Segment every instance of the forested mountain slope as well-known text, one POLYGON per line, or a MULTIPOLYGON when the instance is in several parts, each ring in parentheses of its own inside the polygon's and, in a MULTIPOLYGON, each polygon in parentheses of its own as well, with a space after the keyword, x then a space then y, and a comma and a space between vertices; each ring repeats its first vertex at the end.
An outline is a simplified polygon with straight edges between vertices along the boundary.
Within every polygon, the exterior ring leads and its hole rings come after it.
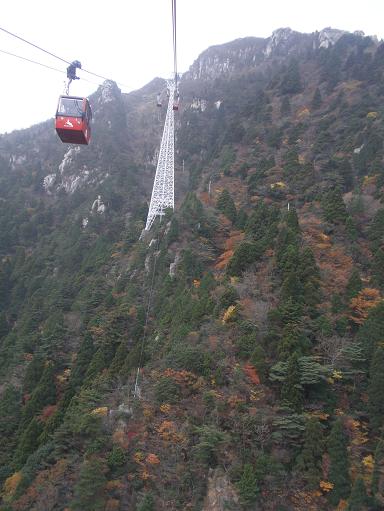
POLYGON ((165 83, 158 78, 140 90, 124 96, 113 82, 106 82, 90 99, 94 113, 93 137, 90 147, 65 146, 56 138, 51 121, 0 137, 0 471, 3 511, 188 510, 378 510, 384 508, 384 342, 384 221, 383 188, 384 45, 372 37, 329 29, 311 35, 281 28, 268 39, 246 38, 206 50, 180 80, 181 106, 176 116, 176 209, 142 237, 165 113, 156 109, 156 95, 165 83))

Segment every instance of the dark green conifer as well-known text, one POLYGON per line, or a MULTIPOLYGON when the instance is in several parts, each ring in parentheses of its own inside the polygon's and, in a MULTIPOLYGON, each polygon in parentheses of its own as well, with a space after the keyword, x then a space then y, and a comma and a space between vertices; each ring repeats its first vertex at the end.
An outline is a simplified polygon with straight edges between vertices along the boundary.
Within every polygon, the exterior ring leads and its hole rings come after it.
POLYGON ((307 482, 310 489, 314 489, 318 488, 322 473, 322 457, 324 449, 323 430, 319 420, 315 418, 311 418, 307 421, 304 439, 304 444, 297 461, 297 468, 302 473, 303 477, 307 482))
POLYGON ((83 384, 85 375, 89 364, 92 359, 95 350, 92 337, 90 333, 86 332, 84 336, 77 355, 76 362, 71 374, 69 385, 72 389, 76 389, 83 384))
POLYGON ((358 294, 361 290, 363 286, 359 271, 354 267, 349 278, 346 288, 346 294, 348 301, 349 301, 358 294))
POLYGON ((280 360, 287 360, 291 355, 293 353, 298 350, 298 346, 299 328, 294 324, 289 323, 284 326, 283 333, 278 345, 278 352, 280 360))
POLYGON ((280 86, 280 92, 283 94, 296 94, 302 91, 302 85, 299 67, 298 61, 294 58, 289 62, 288 68, 281 81, 280 86))
POLYGON ((153 495, 150 493, 146 493, 143 498, 140 502, 137 508, 137 511, 155 511, 153 495))
POLYGON ((312 98, 311 103, 311 108, 314 110, 318 109, 321 105, 322 103, 322 99, 320 91, 318 87, 317 87, 312 98))
POLYGON ((254 262, 256 262, 263 253, 263 249, 259 243, 249 242, 244 241, 237 246, 233 255, 229 262, 227 267, 227 271, 228 275, 236 276, 240 276, 245 269, 254 262))
POLYGON ((9 441, 9 437, 14 433, 17 428, 19 417, 20 419, 21 407, 21 397, 20 392, 13 386, 6 386, 0 399, 0 437, 4 439, 4 441, 9 441))
POLYGON ((1 312, 0 315, 0 338, 4 337, 9 331, 9 327, 5 312, 1 312))
POLYGON ((257 478, 253 466, 248 463, 244 465, 242 476, 237 484, 237 488, 239 492, 240 499, 242 504, 247 507, 253 504, 256 500, 260 491, 257 482, 257 478))
POLYGON ((31 396, 31 398, 27 403, 24 410, 22 421, 20 425, 20 429, 23 430, 24 426, 47 405, 55 404, 56 400, 56 387, 54 367, 51 362, 47 362, 42 375, 38 384, 35 388, 31 396))
POLYGON ((301 166, 299 160, 299 156, 298 151, 294 148, 288 151, 285 156, 284 172, 287 178, 294 176, 298 173, 297 172, 301 170, 301 166))
POLYGON ((380 209, 376 214, 373 219, 370 226, 368 233, 369 238, 371 242, 371 246, 372 252, 376 252, 376 251, 382 244, 384 240, 384 209, 380 209))
POLYGON ((298 237, 296 232, 284 225, 279 232, 277 238, 275 242, 275 249, 277 264, 280 271, 282 267, 283 262, 286 256, 287 247, 291 246, 295 247, 297 252, 299 246, 298 237))
POLYGON ((372 267, 372 271, 374 278, 375 283, 381 288, 384 289, 384 248, 380 247, 374 252, 373 256, 372 267))
POLYGON ((348 504, 347 511, 368 511, 368 498, 365 485, 363 479, 359 475, 356 479, 352 489, 348 504))
POLYGON ((35 354, 30 362, 27 367, 24 378, 23 385, 23 393, 30 393, 36 386, 40 380, 41 377, 44 370, 44 360, 39 354, 35 354))
POLYGON ((265 358, 266 358, 264 349, 263 348, 260 344, 257 344, 254 349, 252 353, 250 361, 251 363, 256 369, 260 377, 262 378, 265 376, 267 367, 265 358))
POLYGON ((301 283, 302 289, 303 303, 306 305, 308 312, 311 316, 316 315, 316 311, 315 306, 319 303, 321 298, 320 273, 314 257, 314 255, 310 247, 305 247, 300 256, 298 272, 298 278, 301 283))
POLYGON ((39 444, 39 438, 43 430, 43 427, 41 422, 34 418, 33 418, 26 428, 23 431, 18 442, 14 457, 14 463, 17 469, 20 469, 24 464, 30 455, 38 448, 39 444))
POLYGON ((99 349, 95 352, 89 365, 87 371, 84 382, 88 384, 92 382, 94 378, 101 374, 104 369, 108 367, 113 358, 114 352, 114 348, 111 343, 107 342, 98 348, 99 349))
POLYGON ((217 203, 217 208, 233 223, 235 223, 237 215, 237 212, 235 204, 228 190, 224 189, 218 198, 217 203))
POLYGON ((377 346, 383 339, 384 323, 384 301, 381 301, 378 305, 370 310, 368 317, 359 330, 357 335, 357 339, 364 346, 365 356, 369 364, 370 364, 375 350, 377 346))
POLYGON ((384 398, 383 400, 384 392, 384 350, 380 345, 376 350, 373 356, 370 368, 370 376, 368 390, 368 408, 370 420, 370 425, 375 432, 378 432, 384 424, 384 398))
POLYGON ((281 290, 281 299, 285 301, 290 298, 296 301, 300 301, 302 294, 303 289, 302 284, 299 278, 297 271, 291 270, 285 274, 281 290))
POLYGON ((236 220, 236 228, 241 229, 239 230, 244 230, 247 223, 248 217, 248 216, 244 209, 242 207, 238 212, 236 220))
POLYGON ((289 96, 284 96, 281 101, 280 112, 281 116, 284 116, 282 117, 289 115, 291 112, 291 107, 289 99, 289 96))
MULTIPOLYGON (((381 438, 378 443, 375 450, 374 459, 374 467, 372 477, 372 482, 371 486, 373 497, 379 492, 379 482, 384 480, 384 442, 381 438)), ((383 489, 381 493, 381 497, 384 501, 384 494, 383 489)))
POLYGON ((290 357, 288 361, 287 373, 286 380, 283 385, 282 390, 282 399, 286 401, 296 412, 300 412, 302 408, 303 398, 303 389, 300 382, 300 377, 301 373, 298 359, 298 355, 295 351, 290 357))
POLYGON ((105 466, 102 460, 97 458, 91 458, 83 463, 80 473, 79 479, 75 487, 74 498, 70 506, 71 511, 104 511, 105 501, 105 485, 107 481, 104 474, 105 470, 105 466))
POLYGON ((300 233, 300 229, 298 217, 297 213, 296 208, 289 208, 291 209, 287 212, 286 219, 286 224, 288 228, 292 230, 295 234, 299 234, 300 233))
POLYGON ((347 217, 347 212, 342 196, 341 192, 339 188, 333 188, 325 194, 322 201, 322 205, 324 213, 325 218, 328 222, 336 224, 340 223, 345 224, 347 217))
POLYGON ((278 345, 278 350, 279 358, 284 361, 289 359, 289 358, 293 353, 297 353, 298 356, 303 356, 308 352, 308 348, 310 344, 307 338, 303 333, 298 325, 294 323, 286 323, 283 329, 283 333, 278 345))
POLYGON ((346 233, 350 241, 356 241, 358 237, 358 232, 356 224, 352 217, 349 214, 346 219, 346 224, 345 222, 346 229, 346 233))
POLYGON ((298 247, 296 244, 291 244, 287 246, 286 245, 286 249, 280 260, 279 268, 282 273, 284 279, 288 274, 296 273, 298 268, 300 259, 300 255, 298 247))
POLYGON ((335 485, 329 495, 329 499, 332 505, 336 506, 339 503, 340 499, 347 499, 350 493, 351 487, 349 472, 349 460, 347 447, 348 443, 347 437, 344 431, 342 422, 338 418, 333 424, 328 441, 328 450, 330 461, 329 481, 335 485))

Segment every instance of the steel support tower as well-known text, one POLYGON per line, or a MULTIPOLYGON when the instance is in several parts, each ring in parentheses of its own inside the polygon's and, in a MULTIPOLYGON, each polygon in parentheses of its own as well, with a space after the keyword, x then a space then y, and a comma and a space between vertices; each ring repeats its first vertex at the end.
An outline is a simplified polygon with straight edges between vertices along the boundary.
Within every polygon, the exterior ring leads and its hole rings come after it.
POLYGON ((174 112, 173 108, 174 104, 175 86, 175 82, 171 80, 167 82, 167 86, 169 93, 169 100, 159 155, 152 193, 150 205, 145 228, 146 232, 150 229, 156 217, 164 215, 165 209, 170 208, 174 209, 174 112))

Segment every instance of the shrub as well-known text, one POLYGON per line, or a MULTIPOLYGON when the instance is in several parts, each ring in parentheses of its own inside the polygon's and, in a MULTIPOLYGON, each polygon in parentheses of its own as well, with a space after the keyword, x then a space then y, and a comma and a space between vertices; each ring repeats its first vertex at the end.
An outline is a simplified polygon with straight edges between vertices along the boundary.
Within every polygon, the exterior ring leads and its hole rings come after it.
POLYGON ((188 345, 188 344, 181 343, 174 346, 172 350, 167 357, 166 362, 167 366, 173 369, 180 370, 187 370, 199 375, 209 375, 212 363, 210 354, 203 351, 201 347, 188 345))
POLYGON ((178 399, 180 391, 178 386, 171 378, 167 377, 161 377, 158 381, 155 386, 155 397, 158 404, 167 403, 175 403, 178 399))

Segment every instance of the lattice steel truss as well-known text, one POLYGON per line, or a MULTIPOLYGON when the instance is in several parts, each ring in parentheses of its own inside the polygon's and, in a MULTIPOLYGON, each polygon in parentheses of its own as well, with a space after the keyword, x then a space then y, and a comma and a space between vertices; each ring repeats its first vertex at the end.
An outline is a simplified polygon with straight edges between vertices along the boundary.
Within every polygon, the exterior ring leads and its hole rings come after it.
POLYGON ((167 83, 169 94, 169 98, 167 111, 159 155, 148 215, 145 230, 149 231, 157 215, 162 216, 167 208, 174 208, 174 109, 173 111, 175 88, 175 82, 172 80, 167 83))

